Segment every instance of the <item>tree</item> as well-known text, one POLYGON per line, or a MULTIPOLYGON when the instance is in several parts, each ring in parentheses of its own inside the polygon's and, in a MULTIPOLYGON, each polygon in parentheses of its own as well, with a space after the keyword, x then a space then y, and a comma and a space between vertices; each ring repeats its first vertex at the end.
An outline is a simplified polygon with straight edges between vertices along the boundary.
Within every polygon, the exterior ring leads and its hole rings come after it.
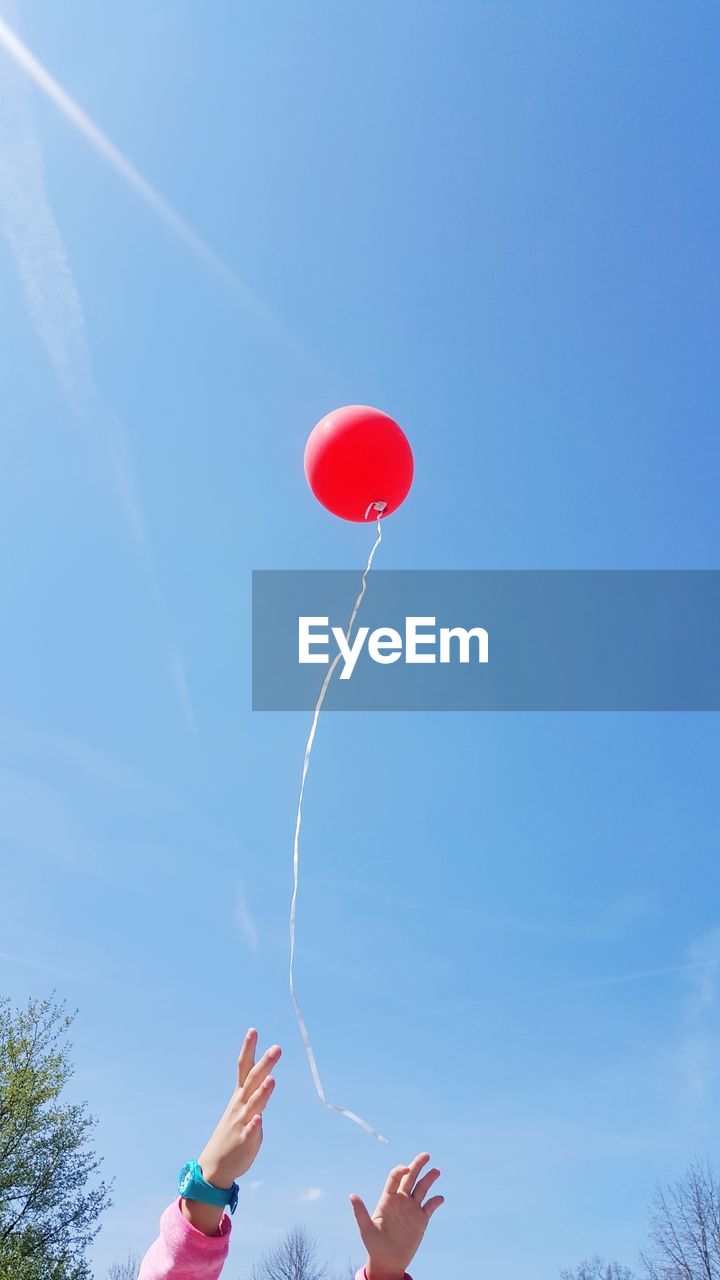
POLYGON ((106 1280, 137 1280, 138 1273, 140 1268, 141 1259, 139 1253, 132 1253, 124 1261, 112 1263, 107 1272, 106 1280))
POLYGON ((575 1269, 561 1271, 561 1280, 633 1280, 632 1272, 616 1262, 608 1262, 596 1256, 591 1259, 584 1261, 575 1269))
POLYGON ((100 1162, 89 1145, 95 1124, 84 1103, 63 1103, 60 1097, 73 1072, 67 1035, 74 1017, 52 999, 30 1000, 24 1009, 13 1009, 8 999, 0 1000, 0 1278, 10 1280, 89 1280, 90 1272, 84 1253, 99 1229, 99 1218, 110 1202, 109 1187, 97 1177, 100 1162))
POLYGON ((318 1253, 317 1244, 302 1225, 296 1225, 282 1238, 274 1248, 267 1252, 253 1268, 250 1274, 250 1280, 325 1280, 328 1275, 327 1267, 318 1263, 318 1253))
POLYGON ((671 1186, 657 1189, 651 1209, 650 1245, 642 1260, 649 1280, 720 1280, 720 1178, 711 1165, 692 1164, 684 1176, 671 1186))

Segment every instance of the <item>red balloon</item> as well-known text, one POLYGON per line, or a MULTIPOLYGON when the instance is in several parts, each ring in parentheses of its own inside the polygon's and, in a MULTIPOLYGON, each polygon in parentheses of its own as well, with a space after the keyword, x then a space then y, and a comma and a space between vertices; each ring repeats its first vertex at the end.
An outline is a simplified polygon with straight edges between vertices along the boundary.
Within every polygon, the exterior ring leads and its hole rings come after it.
POLYGON ((313 429, 307 441, 304 458, 305 472, 310 487, 317 500, 334 514, 349 521, 363 522, 385 517, 397 509, 405 499, 411 487, 414 469, 411 447, 403 430, 394 420, 380 410, 366 406, 352 405, 337 409, 325 416, 313 429))

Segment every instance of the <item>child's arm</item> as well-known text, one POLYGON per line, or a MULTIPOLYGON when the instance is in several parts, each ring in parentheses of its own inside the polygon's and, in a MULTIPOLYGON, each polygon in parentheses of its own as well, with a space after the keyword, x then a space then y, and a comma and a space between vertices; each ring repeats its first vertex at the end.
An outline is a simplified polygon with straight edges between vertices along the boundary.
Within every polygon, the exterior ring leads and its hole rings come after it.
MULTIPOLYGON (((280 1058, 281 1049, 273 1045, 256 1065, 257 1032, 252 1030, 247 1033, 238 1062, 237 1084, 227 1108, 198 1160, 204 1179, 215 1187, 227 1189, 252 1166, 262 1142, 262 1114, 275 1086, 270 1072, 280 1058)), ((182 1199, 170 1205, 161 1218, 159 1236, 143 1259, 138 1280, 217 1280, 228 1253, 231 1223, 224 1209, 199 1201, 182 1199)))
POLYGON ((350 1199, 368 1257, 364 1272, 359 1272, 355 1280, 409 1280, 406 1270, 418 1250, 431 1216, 444 1201, 444 1197, 439 1195, 425 1201, 426 1194, 440 1175, 439 1169, 432 1169, 418 1180, 420 1171, 430 1158, 428 1154, 420 1154, 414 1159, 410 1166, 398 1166, 391 1171, 376 1210, 372 1216, 359 1196, 353 1194, 350 1199))

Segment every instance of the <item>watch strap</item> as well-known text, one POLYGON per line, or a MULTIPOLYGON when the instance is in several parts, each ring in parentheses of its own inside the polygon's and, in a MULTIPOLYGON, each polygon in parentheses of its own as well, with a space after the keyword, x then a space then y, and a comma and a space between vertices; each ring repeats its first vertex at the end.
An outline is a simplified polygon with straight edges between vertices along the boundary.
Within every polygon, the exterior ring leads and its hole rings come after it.
POLYGON ((220 1188, 213 1185, 204 1178, 201 1167, 197 1161, 190 1161, 182 1169, 179 1177, 178 1192, 183 1199, 196 1200, 200 1202, 223 1208, 229 1208, 231 1213, 235 1212, 239 1195, 238 1183, 234 1182, 230 1188, 220 1188))

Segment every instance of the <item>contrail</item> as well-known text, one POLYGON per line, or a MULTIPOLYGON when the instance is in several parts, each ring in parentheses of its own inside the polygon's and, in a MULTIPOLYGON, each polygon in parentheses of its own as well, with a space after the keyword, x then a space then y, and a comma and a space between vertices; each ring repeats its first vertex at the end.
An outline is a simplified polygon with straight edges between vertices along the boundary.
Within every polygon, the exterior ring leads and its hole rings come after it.
POLYGON ((193 734, 197 734, 197 724, 193 706, 183 656, 177 648, 172 648, 169 660, 169 670, 171 679, 176 691, 181 709, 188 729, 193 734))
POLYGON ((709 969, 720 964, 720 960, 707 959, 676 965, 585 981, 565 986, 558 989, 563 992, 577 992, 610 986, 627 984, 659 977, 709 969))
MULTIPOLYGON (((172 621, 159 581, 133 467, 130 444, 124 428, 103 397, 96 383, 84 312, 59 227, 53 215, 46 188, 43 156, 18 70, 13 66, 4 78, 0 106, 0 232, 5 236, 17 267, 18 275, 30 319, 53 367, 66 400, 111 485, 128 532, 137 551, 156 604, 171 633, 172 621)), ((195 734, 196 723, 182 656, 174 642, 170 647, 169 672, 187 728, 195 734)), ((6 25, 0 17, 0 43, 5 44, 6 25)))
POLYGON ((247 300, 258 306, 257 302, 234 273, 212 249, 154 188, 95 124, 0 16, 0 41, 15 61, 96 150, 136 192, 153 211, 205 265, 226 283, 243 293, 247 300))
POLYGON ((17 64, 33 81, 99 154, 136 193, 151 210, 211 273, 240 297, 256 315, 280 334, 306 360, 313 358, 296 337, 261 300, 257 298, 236 274, 193 228, 164 198, 98 127, 43 65, 4 20, 0 16, 0 43, 17 64))

